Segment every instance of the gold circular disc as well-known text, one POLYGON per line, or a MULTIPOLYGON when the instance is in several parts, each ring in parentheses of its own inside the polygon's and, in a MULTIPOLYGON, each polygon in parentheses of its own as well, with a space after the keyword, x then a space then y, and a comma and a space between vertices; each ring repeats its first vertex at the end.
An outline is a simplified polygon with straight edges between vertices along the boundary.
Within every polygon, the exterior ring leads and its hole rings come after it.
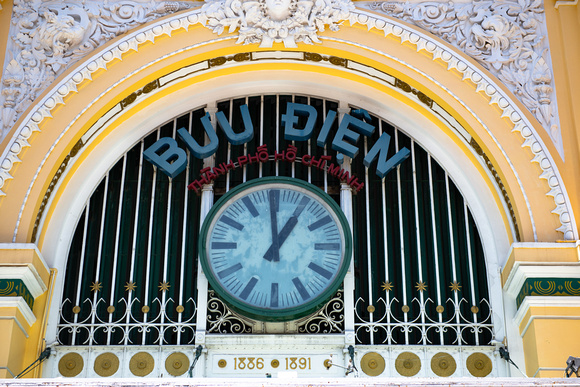
POLYGON ((80 306, 74 306, 72 310, 74 314, 78 314, 79 313, 81 309, 80 306))
POLYGON ((431 362, 431 368, 433 372, 437 375, 441 377, 446 377, 450 376, 455 372, 456 368, 456 362, 454 358, 450 354, 439 352, 432 357, 431 362))
POLYGON ((59 364, 59 371, 62 376, 67 377, 73 377, 78 375, 83 369, 84 365, 84 361, 81 355, 74 353, 70 353, 65 355, 60 359, 59 364))
POLYGON ((479 312, 479 308, 476 306, 472 306, 471 308, 471 312, 475 314, 477 314, 479 312))
POLYGON ((176 308, 176 310, 178 313, 182 313, 184 311, 184 307, 182 305, 178 305, 176 308))
POLYGON ((99 376, 104 377, 108 377, 114 375, 117 371, 119 367, 119 360, 117 356, 112 353, 108 352, 100 355, 95 359, 94 366, 94 370, 99 376))
POLYGON ((373 305, 369 305, 368 307, 367 305, 367 311, 370 313, 374 313, 375 311, 375 307, 373 305))
POLYGON ((134 376, 145 376, 152 372, 154 365, 154 359, 149 353, 145 352, 139 352, 132 357, 130 361, 129 367, 134 376))
POLYGON ((421 362, 419 357, 415 354, 411 352, 402 352, 397 358, 395 363, 395 367, 397 371, 400 375, 409 377, 416 375, 420 371, 421 367, 421 362))
POLYGON ((111 305, 111 306, 108 307, 107 310, 108 313, 111 314, 115 311, 115 307, 111 305))
POLYGON ((227 365, 227 361, 224 359, 220 359, 218 362, 218 366, 221 368, 225 368, 227 365))
POLYGON ((410 309, 410 307, 406 305, 403 305, 401 309, 402 309, 403 313, 408 313, 410 309))
POLYGON ((466 365, 469 371, 473 376, 478 377, 484 377, 491 373, 493 366, 490 358, 482 353, 473 353, 467 358, 466 365))
POLYGON ((444 311, 444 307, 442 305, 438 305, 436 308, 436 312, 439 313, 443 313, 444 311))
POLYGON ((149 306, 145 305, 146 306, 143 306, 141 310, 142 310, 143 313, 148 313, 150 310, 149 306))
POLYGON ((174 376, 179 376, 185 373, 189 368, 190 363, 188 356, 180 352, 175 352, 168 356, 165 363, 165 367, 168 373, 174 376))
POLYGON ((271 362, 271 366, 274 368, 277 368, 279 365, 279 361, 277 359, 273 359, 271 362))
POLYGON ((369 352, 364 355, 361 359, 361 368, 363 372, 369 376, 377 376, 383 373, 385 366, 385 361, 383 357, 379 354, 375 352, 369 352))

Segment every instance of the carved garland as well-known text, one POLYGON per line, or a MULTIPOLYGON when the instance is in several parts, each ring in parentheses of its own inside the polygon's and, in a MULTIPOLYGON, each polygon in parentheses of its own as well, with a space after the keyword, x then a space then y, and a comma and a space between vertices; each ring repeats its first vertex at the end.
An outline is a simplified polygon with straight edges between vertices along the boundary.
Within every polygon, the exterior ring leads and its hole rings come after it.
POLYGON ((464 3, 452 3, 434 2, 412 3, 377 2, 362 4, 360 6, 381 12, 419 27, 439 37, 458 48, 476 60, 499 79, 534 115, 550 135, 559 152, 563 155, 563 146, 560 132, 553 78, 550 66, 549 46, 546 37, 543 3, 541 0, 488 0, 464 3))
MULTIPOLYGON (((421 34, 395 21, 384 19, 360 10, 350 11, 348 19, 351 25, 360 24, 370 29, 375 28, 381 31, 387 36, 391 35, 400 39, 402 43, 410 43, 416 46, 418 51, 424 51, 432 56, 433 60, 439 59, 445 63, 449 70, 456 70, 463 74, 464 79, 470 79, 476 86, 476 92, 484 92, 490 99, 490 104, 496 104, 503 112, 502 116, 509 118, 514 125, 513 131, 519 132, 524 141, 523 146, 528 147, 533 155, 531 161, 539 164, 542 171, 540 178, 547 180, 550 190, 546 195, 553 196, 556 206, 552 212, 558 215, 561 225, 557 230, 564 234, 564 239, 569 240, 576 239, 577 233, 567 201, 567 194, 555 167, 554 162, 548 152, 544 151, 545 146, 533 128, 516 106, 511 105, 508 97, 489 80, 485 74, 480 74, 476 68, 469 65, 443 47, 435 40, 426 35, 421 34)), ((48 117, 56 105, 64 103, 63 98, 72 92, 76 92, 78 83, 91 79, 91 74, 100 69, 106 69, 109 63, 118 59, 131 50, 138 51, 140 45, 148 41, 154 42, 161 35, 171 35, 172 31, 198 24, 206 25, 208 18, 199 10, 194 10, 186 14, 177 16, 154 23, 149 28, 129 34, 115 46, 105 52, 96 54, 83 66, 66 78, 38 103, 38 107, 27 116, 10 141, 0 163, 0 189, 2 188, 6 181, 13 178, 10 173, 15 163, 21 162, 18 156, 22 149, 30 146, 28 140, 34 131, 40 131, 39 124, 48 117)), ((1 196, 6 195, 0 190, 1 196)))

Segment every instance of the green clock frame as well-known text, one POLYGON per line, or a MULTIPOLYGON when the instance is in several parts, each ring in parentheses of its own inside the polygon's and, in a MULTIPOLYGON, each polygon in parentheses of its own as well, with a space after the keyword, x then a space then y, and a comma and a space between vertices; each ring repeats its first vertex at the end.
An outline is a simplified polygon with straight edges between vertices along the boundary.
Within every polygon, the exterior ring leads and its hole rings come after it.
POLYGON ((262 321, 279 322, 295 320, 311 314, 318 310, 328 302, 340 287, 348 270, 352 256, 352 235, 348 222, 339 205, 326 192, 311 184, 294 178, 284 177, 262 177, 239 185, 225 194, 212 206, 203 223, 199 238, 198 250, 201 265, 211 287, 232 310, 250 318, 262 321), (308 301, 300 305, 283 309, 273 309, 258 307, 245 302, 234 296, 228 291, 217 278, 209 262, 207 243, 212 234, 209 234, 219 219, 215 215, 223 215, 222 208, 231 204, 238 198, 240 193, 248 190, 259 191, 261 186, 267 191, 272 184, 284 184, 308 191, 327 205, 339 221, 336 225, 340 230, 343 236, 344 249, 342 253, 340 266, 335 270, 336 275, 325 289, 308 301))

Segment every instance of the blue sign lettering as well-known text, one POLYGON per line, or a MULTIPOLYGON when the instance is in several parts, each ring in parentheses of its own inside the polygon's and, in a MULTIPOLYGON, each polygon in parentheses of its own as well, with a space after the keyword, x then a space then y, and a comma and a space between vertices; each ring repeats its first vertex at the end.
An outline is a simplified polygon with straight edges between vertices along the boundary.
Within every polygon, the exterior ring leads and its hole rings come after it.
MULTIPOLYGON (((369 137, 374 133, 375 128, 372 124, 372 118, 365 109, 357 109, 343 116, 336 132, 330 143, 333 150, 339 152, 338 158, 340 163, 344 154, 354 159, 358 154, 359 150, 358 143, 361 135, 369 137)), ((284 127, 284 139, 292 141, 306 141, 312 138, 317 117, 317 110, 312 106, 299 103, 288 103, 286 113, 281 115, 281 121, 284 127), (303 128, 296 128, 300 117, 306 117, 306 123, 303 128)), ((176 141, 171 138, 161 138, 144 152, 144 157, 171 178, 175 177, 185 169, 187 162, 186 152, 179 148, 176 141)), ((390 136, 384 132, 364 157, 363 163, 368 169, 373 162, 377 160, 376 174, 382 178, 409 157, 410 151, 406 148, 401 149, 391 158, 387 157, 390 141, 390 136)), ((217 134, 211 122, 210 116, 208 112, 200 121, 210 142, 205 145, 200 145, 185 128, 180 128, 177 132, 193 156, 200 159, 206 158, 214 154, 218 150, 219 140, 217 134)), ((244 130, 240 133, 235 133, 230 123, 222 112, 216 112, 217 123, 225 135, 229 143, 233 145, 242 145, 252 140, 254 135, 254 128, 247 105, 241 105, 240 109, 244 130)), ((329 111, 317 137, 317 145, 324 148, 330 140, 330 130, 337 116, 336 111, 329 111)))

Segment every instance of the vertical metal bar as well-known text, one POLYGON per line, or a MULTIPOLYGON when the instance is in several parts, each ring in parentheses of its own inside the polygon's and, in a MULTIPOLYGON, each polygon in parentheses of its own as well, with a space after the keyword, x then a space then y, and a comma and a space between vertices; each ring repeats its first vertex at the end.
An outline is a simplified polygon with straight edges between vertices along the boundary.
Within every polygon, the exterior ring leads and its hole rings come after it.
MULTIPOLYGON (((418 205, 416 169, 415 148, 415 144, 414 140, 411 140, 411 152, 412 170, 414 207, 416 236, 417 252, 417 257, 419 281, 423 283, 422 262, 421 239, 419 221, 419 214, 418 205)), ((425 315, 426 312, 424 306, 424 292, 420 291, 419 293, 421 309, 420 307, 421 327, 422 340, 423 346, 427 344, 426 338, 425 315)))
MULTIPOLYGON (((382 178, 381 183, 382 210, 383 232, 384 259, 385 269, 385 279, 386 283, 389 283, 389 273, 388 240, 388 228, 386 210, 386 199, 385 178, 382 178)), ((391 322, 390 299, 390 291, 387 291, 386 295, 387 313, 386 311, 387 323, 387 344, 392 345, 391 322)), ((382 124, 383 120, 379 120, 379 138, 383 132, 382 124)))
MULTIPOLYGON (((101 215, 101 219, 98 249, 95 276, 95 283, 99 283, 100 269, 101 260, 104 229, 104 226, 106 214, 106 207, 108 192, 109 172, 106 173, 105 180, 105 184, 103 198, 101 215)), ((94 291, 91 318, 90 340, 89 345, 94 345, 94 327, 97 310, 98 290, 94 291)))
MULTIPOLYGON (((137 194, 135 214, 135 220, 133 232, 133 236, 131 258, 129 280, 132 284, 134 276, 135 259, 137 244, 137 237, 139 221, 140 199, 141 181, 143 165, 143 155, 144 141, 141 139, 140 148, 140 157, 136 196, 137 194)), ((127 299, 127 304, 128 312, 126 316, 125 326, 124 345, 128 345, 128 328, 131 320, 132 312, 132 295, 133 291, 129 289, 127 299)))
MULTIPOLYGON (((147 249, 147 254, 146 269, 145 278, 146 278, 144 299, 143 302, 144 306, 148 306, 149 304, 148 298, 149 294, 150 280, 150 275, 152 235, 152 230, 154 222, 153 216, 154 216, 155 197, 156 191, 156 180, 157 168, 153 168, 152 186, 152 190, 150 206, 147 249)), ((146 341, 147 330, 143 330, 142 335, 142 344, 145 345, 146 341)), ((144 312, 143 320, 143 324, 146 324, 148 319, 148 312, 144 312)), ((160 130, 158 127, 157 132, 157 140, 159 140, 160 134, 160 130)))
MULTIPOLYGON (((167 282, 167 269, 169 257, 169 250, 170 226, 171 220, 172 198, 172 185, 173 179, 168 177, 168 186, 167 207, 164 244, 163 265, 163 282, 167 282)), ((165 320, 167 296, 166 291, 162 291, 161 298, 161 316, 159 333, 160 331, 159 345, 164 345, 165 336, 164 338, 165 329, 164 324, 165 320)), ((175 138, 177 129, 176 130, 177 123, 175 118, 173 121, 173 130, 172 137, 175 138)))
MULTIPOLYGON (((397 181, 398 203, 398 213, 399 223, 401 259, 402 282, 403 296, 403 304, 408 305, 407 297, 406 282, 405 248, 404 247, 404 229, 403 225, 402 204, 401 179, 400 172, 400 167, 397 167, 397 181)), ((399 152, 398 131, 396 128, 395 133, 395 152, 399 152)), ((405 344, 409 345, 409 338, 408 331, 406 328, 405 333, 405 344)), ((404 312, 404 321, 405 325, 408 324, 408 312, 404 312)))
MULTIPOLYGON (((111 288, 111 293, 110 297, 109 306, 114 306, 114 302, 116 278, 116 271, 118 256, 118 250, 120 234, 120 229, 122 214, 123 207, 124 189, 126 173, 126 163, 127 159, 126 154, 123 157, 123 163, 121 180, 121 184, 119 194, 118 211, 117 215, 116 230, 112 271, 111 288)), ((107 333, 107 345, 110 345, 111 332, 110 329, 107 333)), ((108 321, 110 325, 112 322, 113 314, 109 312, 108 321)))
MULTIPOLYGON (((242 171, 243 174, 242 178, 242 182, 246 182, 247 178, 247 165, 244 165, 242 171)), ((247 142, 243 144, 244 148, 244 154, 247 155, 248 153, 248 151, 247 142)), ((245 103, 247 106, 248 102, 248 96, 246 96, 245 99, 245 103)), ((230 119, 230 124, 233 128, 232 122, 230 119)), ((257 163, 260 164, 262 163, 257 163)))
MULTIPOLYGON (((428 159, 429 187, 430 189, 430 201, 432 224, 432 232, 434 244, 434 257, 435 267, 436 283, 437 301, 438 305, 442 305, 440 281, 440 276, 439 259, 438 252, 437 229, 437 225, 436 220, 434 202, 435 204, 434 195, 433 185, 431 157, 429 154, 428 159)), ((444 346, 444 334, 441 330, 439 333, 440 337, 440 344, 444 346)), ((438 317, 439 323, 443 323, 443 317, 441 313, 438 313, 438 317)))
MULTIPOLYGON (((291 166, 291 177, 295 178, 295 163, 292 163, 291 166)), ((294 104, 295 100, 295 95, 292 95, 292 101, 294 104)), ((295 144, 295 141, 291 141, 291 143, 294 147, 295 144)), ((310 166, 308 169, 309 175, 310 173, 310 166)))
MULTIPOLYGON (((327 194, 328 192, 328 170, 327 168, 324 174, 324 190, 327 194)), ((325 118, 326 116, 326 99, 323 99, 323 114, 325 118)), ((324 155, 327 155, 327 147, 325 143, 324 150, 324 155)))
MULTIPOLYGON (((469 277, 471 293, 471 298, 472 306, 476 306, 475 289, 475 285, 473 267, 471 247, 471 237, 469 227, 468 207, 464 201, 465 232, 466 232, 467 247, 468 257, 469 277)), ((475 338, 475 345, 479 345, 479 336, 476 331, 474 334, 475 338)), ((477 314, 473 312, 473 322, 476 323, 478 322, 477 314)))
MULTIPOLYGON (((456 269, 455 255, 454 240, 454 236, 452 220, 451 205, 450 199, 449 180, 448 173, 445 171, 446 197, 448 213, 449 230, 450 242, 450 248, 452 268, 452 277, 454 282, 457 282, 456 269)), ((460 313, 459 302, 457 292, 454 292, 455 310, 455 314, 457 327, 456 328, 458 337, 457 338, 459 347, 462 345, 462 341, 460 325, 460 313)))
MULTIPOLYGON (((367 263, 368 297, 369 297, 368 304, 369 306, 373 306, 374 302, 374 298, 372 286, 373 282, 372 279, 373 267, 372 262, 371 239, 370 211, 369 182, 368 169, 365 167, 365 200, 366 222, 366 241, 367 263)), ((364 139, 364 153, 367 154, 368 143, 366 136, 364 139)), ((374 317, 372 312, 369 312, 369 322, 372 326, 374 322, 374 317)), ((374 345, 374 337, 372 329, 370 335, 370 344, 374 345)))
MULTIPOLYGON (((83 240, 81 250, 81 257, 79 269, 78 273, 79 273, 77 284, 76 296, 75 301, 75 306, 80 306, 80 302, 81 292, 83 277, 85 257, 86 247, 86 240, 88 227, 88 223, 90 208, 90 198, 87 202, 85 209, 85 216, 83 230, 83 240)), ((72 336, 71 341, 72 345, 76 345, 76 330, 72 330, 72 336)), ((74 313, 74 324, 78 323, 78 313, 74 313)))
MULTIPOLYGON (((186 244, 188 224, 188 217, 186 216, 188 212, 188 204, 189 190, 186 183, 189 181, 190 165, 191 156, 189 150, 187 150, 187 164, 186 168, 184 202, 182 232, 181 254, 180 271, 180 284, 178 300, 178 305, 184 305, 183 301, 184 285, 185 258, 186 250, 186 244)), ((177 339, 176 344, 181 345, 181 329, 177 329, 177 339)), ((188 131, 191 135, 192 131, 192 114, 190 111, 189 118, 190 119, 188 131)), ((178 312, 178 323, 182 323, 182 312, 178 312)))
MULTIPOLYGON (((233 119, 233 99, 230 99, 229 104, 229 122, 231 123, 233 119)), ((226 176, 226 191, 224 192, 228 192, 230 188, 231 173, 227 173, 226 176)), ((230 160, 231 156, 231 144, 228 140, 227 151, 227 160, 230 160)), ((217 123, 215 119, 215 113, 214 116, 214 120, 212 121, 214 126, 214 131, 215 129, 217 133, 217 123)), ((217 110, 217 105, 216 108, 217 110)))
MULTIPOLYGON (((275 118, 276 122, 275 126, 276 126, 275 130, 276 136, 276 148, 275 146, 276 151, 280 152, 279 135, 279 118, 278 120, 279 114, 279 106, 280 102, 279 98, 279 94, 276 94, 276 114, 275 118)), ((275 160, 275 175, 278 176, 279 174, 279 162, 275 160)))
MULTIPOLYGON (((260 139, 259 144, 260 145, 264 144, 263 133, 264 135, 264 95, 261 95, 260 100, 260 126, 259 135, 260 139)), ((262 163, 259 163, 259 177, 262 177, 263 169, 262 163)))

